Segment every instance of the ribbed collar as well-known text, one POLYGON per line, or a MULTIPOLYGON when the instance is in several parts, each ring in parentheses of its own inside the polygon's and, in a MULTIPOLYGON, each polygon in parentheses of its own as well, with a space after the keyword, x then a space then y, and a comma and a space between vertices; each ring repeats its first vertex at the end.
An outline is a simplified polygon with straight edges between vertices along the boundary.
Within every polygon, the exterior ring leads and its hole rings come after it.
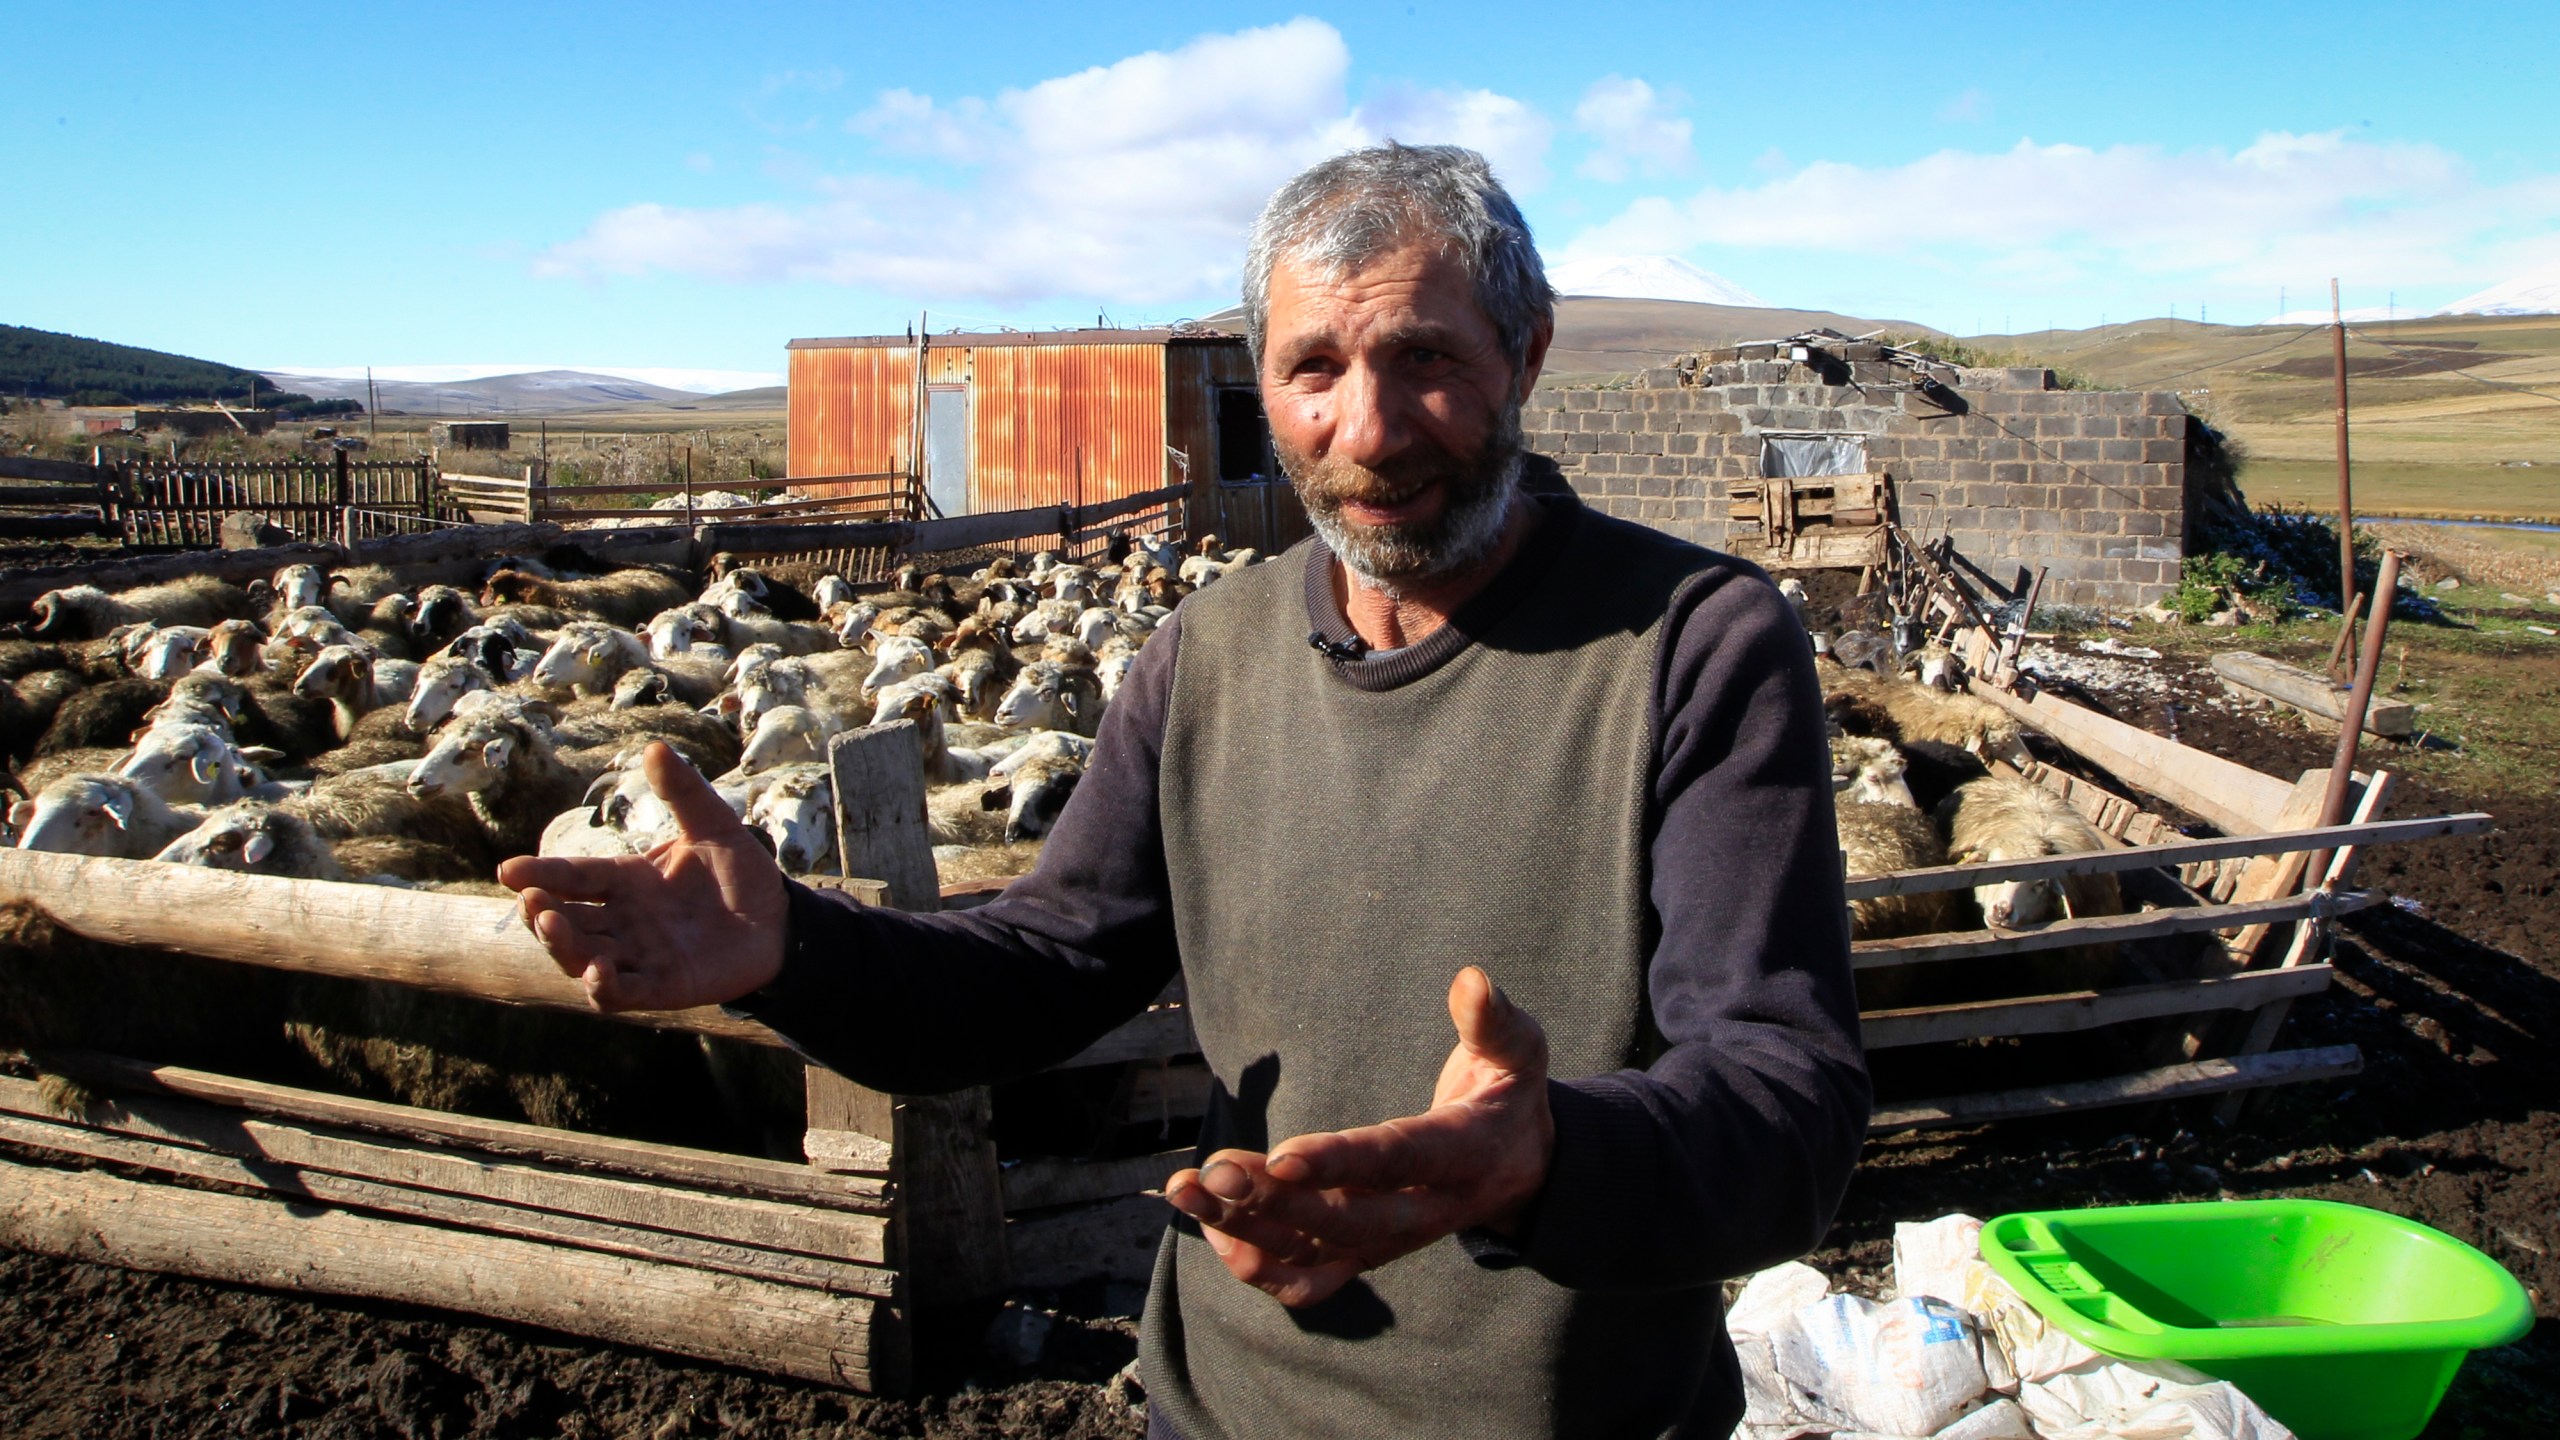
MULTIPOLYGON (((1422 640, 1380 657, 1331 660, 1333 671, 1353 688, 1381 692, 1412 683, 1434 672, 1492 630, 1547 573, 1581 523, 1585 507, 1569 492, 1561 494, 1523 494, 1522 502, 1540 506, 1544 512, 1515 555, 1487 585, 1458 609, 1448 622, 1422 640)), ((1320 535, 1310 538, 1304 560, 1304 595, 1309 624, 1329 645, 1348 646, 1358 637, 1335 591, 1336 559, 1320 535)))

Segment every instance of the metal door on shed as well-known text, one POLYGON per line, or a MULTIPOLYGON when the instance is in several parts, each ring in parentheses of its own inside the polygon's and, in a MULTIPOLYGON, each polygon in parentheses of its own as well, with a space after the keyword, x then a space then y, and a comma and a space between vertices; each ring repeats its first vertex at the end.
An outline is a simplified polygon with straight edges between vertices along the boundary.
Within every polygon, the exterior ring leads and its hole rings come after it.
POLYGON ((969 513, 969 449, 968 394, 966 386, 936 385, 928 387, 926 433, 926 484, 930 502, 942 516, 954 516, 969 513))

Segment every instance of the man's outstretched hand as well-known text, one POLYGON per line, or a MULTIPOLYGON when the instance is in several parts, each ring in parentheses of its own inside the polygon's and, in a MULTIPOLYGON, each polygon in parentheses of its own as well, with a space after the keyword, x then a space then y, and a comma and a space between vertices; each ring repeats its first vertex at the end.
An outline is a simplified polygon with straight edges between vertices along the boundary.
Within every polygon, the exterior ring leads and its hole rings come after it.
POLYGON ((1205 1238, 1233 1274, 1293 1307, 1321 1302, 1359 1274, 1469 1227, 1516 1234, 1527 1207, 1544 1185, 1553 1150, 1554 1127, 1546 1090, 1547 1042, 1540 1024, 1501 993, 1481 969, 1469 966, 1453 979, 1447 1005, 1458 1035, 1425 1113, 1351 1130, 1292 1137, 1263 1154, 1229 1149, 1169 1178, 1167 1201, 1201 1223, 1205 1238))
POLYGON ((782 965, 788 905, 781 870, 710 784, 668 746, 653 742, 644 754, 644 775, 678 822, 679 835, 643 855, 614 858, 516 857, 498 867, 499 882, 517 891, 524 922, 565 972, 579 978, 598 1010, 670 1010, 730 1001, 772 982, 782 965))

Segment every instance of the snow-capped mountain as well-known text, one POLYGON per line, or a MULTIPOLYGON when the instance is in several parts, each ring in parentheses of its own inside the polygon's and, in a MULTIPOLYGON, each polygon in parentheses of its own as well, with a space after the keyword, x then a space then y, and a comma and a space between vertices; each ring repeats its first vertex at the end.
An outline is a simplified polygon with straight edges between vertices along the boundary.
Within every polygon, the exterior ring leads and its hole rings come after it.
POLYGON ((1770 308, 1766 301, 1730 281, 1681 258, 1658 256, 1596 256, 1562 261, 1548 266, 1548 280, 1560 295, 1677 301, 1739 307, 1770 308))
POLYGON ((2553 262, 2457 300, 2436 313, 2443 314, 2510 315, 2560 313, 2560 262, 2553 262))

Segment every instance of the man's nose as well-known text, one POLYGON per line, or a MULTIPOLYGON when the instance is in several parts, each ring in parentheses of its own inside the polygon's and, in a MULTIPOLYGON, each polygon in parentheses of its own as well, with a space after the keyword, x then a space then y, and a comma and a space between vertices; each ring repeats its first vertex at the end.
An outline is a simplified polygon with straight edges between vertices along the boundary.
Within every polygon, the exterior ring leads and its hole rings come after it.
POLYGON ((1409 444, 1410 432, 1404 413, 1406 398, 1396 385, 1371 366, 1360 365, 1349 368, 1334 388, 1335 415, 1331 450, 1335 457, 1373 470, 1396 457, 1409 444))

